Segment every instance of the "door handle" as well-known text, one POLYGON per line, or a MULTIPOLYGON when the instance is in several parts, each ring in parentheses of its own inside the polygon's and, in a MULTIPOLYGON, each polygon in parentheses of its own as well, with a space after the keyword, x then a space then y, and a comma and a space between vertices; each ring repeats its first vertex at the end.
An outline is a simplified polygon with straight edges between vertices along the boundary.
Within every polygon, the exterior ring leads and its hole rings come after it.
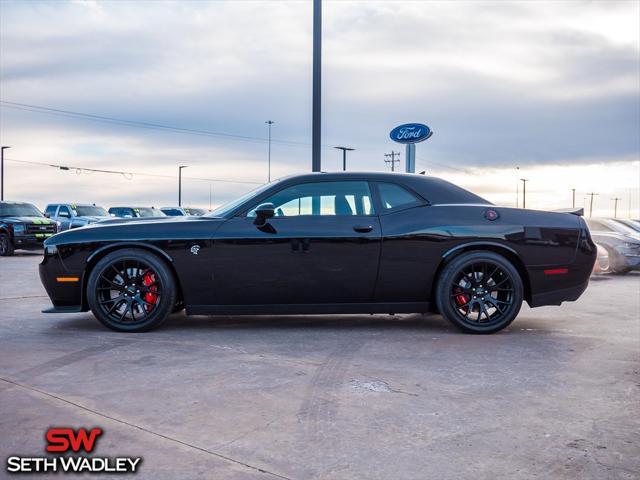
POLYGON ((367 233, 372 231, 373 230, 373 226, 371 225, 356 225, 353 227, 354 231, 361 233, 367 233))

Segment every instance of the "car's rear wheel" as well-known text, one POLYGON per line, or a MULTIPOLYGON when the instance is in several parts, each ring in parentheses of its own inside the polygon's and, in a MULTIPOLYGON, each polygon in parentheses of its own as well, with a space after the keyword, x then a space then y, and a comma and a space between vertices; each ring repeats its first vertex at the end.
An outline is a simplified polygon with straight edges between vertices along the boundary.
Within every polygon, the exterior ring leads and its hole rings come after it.
POLYGON ((144 250, 136 249, 128 249, 112 252, 99 261, 90 273, 87 286, 87 299, 92 312, 101 323, 114 330, 126 332, 137 332, 150 330, 160 325, 171 312, 176 302, 176 283, 173 275, 169 268, 160 258, 144 250))
POLYGON ((472 333, 493 333, 507 327, 518 315, 523 299, 523 284, 516 268, 503 256, 490 252, 469 252, 455 258, 445 266, 438 280, 436 291, 436 301, 440 313, 453 324, 464 331, 472 333))
POLYGON ((13 255, 14 251, 14 246, 12 241, 8 234, 4 233, 0 233, 0 256, 9 256, 13 255))

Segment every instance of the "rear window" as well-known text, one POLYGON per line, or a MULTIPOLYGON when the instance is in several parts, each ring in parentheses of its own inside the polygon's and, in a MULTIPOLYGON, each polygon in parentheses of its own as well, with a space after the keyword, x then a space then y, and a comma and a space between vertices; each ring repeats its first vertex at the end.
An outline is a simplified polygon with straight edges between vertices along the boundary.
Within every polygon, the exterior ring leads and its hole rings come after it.
POLYGON ((384 210, 389 210, 401 208, 405 208, 418 205, 422 203, 421 199, 419 197, 403 187, 396 184, 388 183, 378 183, 378 189, 381 202, 384 210))

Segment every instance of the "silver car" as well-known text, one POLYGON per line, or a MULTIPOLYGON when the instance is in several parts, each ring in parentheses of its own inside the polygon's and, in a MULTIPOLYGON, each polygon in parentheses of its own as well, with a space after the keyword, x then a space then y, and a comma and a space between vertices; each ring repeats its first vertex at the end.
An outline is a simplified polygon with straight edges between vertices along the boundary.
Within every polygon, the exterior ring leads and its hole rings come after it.
POLYGON ((94 205, 82 204, 60 204, 56 203, 47 205, 44 215, 59 223, 59 231, 62 231, 80 227, 110 218, 108 212, 102 207, 94 205))

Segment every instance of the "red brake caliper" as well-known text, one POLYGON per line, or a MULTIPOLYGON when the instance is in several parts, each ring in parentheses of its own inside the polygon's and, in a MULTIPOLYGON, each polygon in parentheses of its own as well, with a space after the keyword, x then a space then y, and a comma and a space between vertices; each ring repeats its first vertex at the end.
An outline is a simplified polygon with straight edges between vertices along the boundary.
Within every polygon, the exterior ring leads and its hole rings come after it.
POLYGON ((464 291, 459 287, 455 287, 454 291, 456 303, 461 307, 465 305, 469 301, 468 297, 461 293, 464 291))
POLYGON ((143 277, 143 285, 149 288, 150 291, 144 294, 144 299, 148 304, 145 305, 145 309, 149 312, 153 309, 157 301, 158 296, 155 292, 157 291, 157 285, 153 285, 155 281, 155 276, 152 272, 147 272, 143 277))

